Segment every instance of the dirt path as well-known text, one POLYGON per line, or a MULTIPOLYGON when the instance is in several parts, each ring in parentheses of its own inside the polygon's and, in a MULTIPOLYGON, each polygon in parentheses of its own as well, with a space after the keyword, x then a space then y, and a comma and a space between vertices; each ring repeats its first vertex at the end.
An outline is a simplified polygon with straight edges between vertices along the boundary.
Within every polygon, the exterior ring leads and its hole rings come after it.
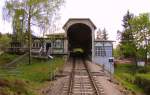
POLYGON ((104 91, 105 95, 124 95, 118 88, 117 86, 119 85, 117 85, 113 82, 110 81, 110 76, 109 78, 108 73, 107 75, 105 71, 105 74, 102 67, 95 64, 92 64, 90 61, 89 64, 90 68, 91 66, 90 70, 91 68, 91 72, 95 73, 99 73, 101 75, 97 75, 95 76, 97 81, 101 84, 104 91))

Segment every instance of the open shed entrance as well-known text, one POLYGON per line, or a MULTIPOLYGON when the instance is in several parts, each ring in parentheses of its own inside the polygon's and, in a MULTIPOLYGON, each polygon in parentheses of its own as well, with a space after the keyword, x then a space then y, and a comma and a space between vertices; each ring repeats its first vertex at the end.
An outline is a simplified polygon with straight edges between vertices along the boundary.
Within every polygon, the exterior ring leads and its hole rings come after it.
POLYGON ((91 57, 92 53, 92 31, 89 26, 86 25, 81 23, 77 23, 72 25, 68 28, 67 32, 68 42, 68 50, 70 51, 70 55, 72 55, 76 54, 76 51, 73 50, 79 49, 78 50, 80 49, 81 50, 82 48, 83 52, 80 51, 84 57, 91 57))

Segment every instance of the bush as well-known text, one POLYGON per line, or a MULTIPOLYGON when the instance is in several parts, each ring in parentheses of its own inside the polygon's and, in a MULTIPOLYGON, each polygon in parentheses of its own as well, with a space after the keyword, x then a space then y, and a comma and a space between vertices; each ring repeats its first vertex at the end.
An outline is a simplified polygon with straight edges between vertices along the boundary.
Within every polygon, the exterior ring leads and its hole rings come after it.
POLYGON ((143 67, 139 67, 141 68, 138 68, 138 73, 148 73, 149 71, 149 70, 143 67))
POLYGON ((144 67, 138 67, 134 64, 117 64, 117 66, 115 70, 115 75, 118 81, 120 81, 120 83, 124 86, 122 87, 128 88, 126 89, 137 94, 138 95, 143 95, 144 92, 142 87, 136 84, 135 81, 137 82, 137 78, 136 80, 135 77, 137 74, 138 72, 140 74, 144 72, 148 72, 146 71, 145 71, 144 67))
POLYGON ((0 95, 36 95, 34 94, 33 94, 29 88, 30 88, 28 83, 27 83, 23 80, 17 79, 10 77, 8 78, 0 78, 0 95))
POLYGON ((5 35, 1 35, 0 38, 0 48, 1 50, 5 50, 7 46, 8 48, 9 45, 10 40, 11 42, 11 37, 9 37, 9 34, 3 34, 5 35))
POLYGON ((135 82, 139 87, 143 88, 145 93, 148 95, 149 95, 150 91, 150 73, 146 74, 137 74, 135 77, 135 82))
POLYGON ((19 56, 15 54, 4 53, 0 55, 0 66, 2 66, 12 61, 19 56))
POLYGON ((134 83, 135 77, 134 79, 133 75, 126 73, 122 73, 122 77, 126 80, 131 83, 134 83))

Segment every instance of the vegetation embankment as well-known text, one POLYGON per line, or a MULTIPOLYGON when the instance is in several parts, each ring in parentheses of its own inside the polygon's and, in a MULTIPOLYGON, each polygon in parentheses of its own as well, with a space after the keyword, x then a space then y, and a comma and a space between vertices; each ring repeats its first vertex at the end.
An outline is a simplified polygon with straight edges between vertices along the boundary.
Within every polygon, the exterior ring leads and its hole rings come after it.
POLYGON ((8 63, 12 61, 20 55, 12 54, 4 53, 0 55, 0 66, 6 65, 8 63))
POLYGON ((131 91, 132 93, 133 91, 133 95, 142 95, 144 94, 149 95, 150 91, 150 66, 144 67, 137 67, 136 65, 132 64, 117 64, 116 66, 115 77, 126 89, 131 91))
MULTIPOLYGON (((122 21, 123 21, 122 25, 123 29, 117 31, 118 35, 119 43, 114 51, 114 54, 115 58, 123 60, 125 59, 132 59, 132 64, 126 64, 126 62, 122 61, 125 63, 123 64, 117 64, 116 70, 115 73, 116 78, 128 89, 130 90, 134 93, 145 93, 146 95, 150 95, 150 65, 147 65, 150 63, 149 59, 150 53, 150 46, 149 42, 150 38, 150 17, 150 13, 142 13, 138 15, 133 15, 135 14, 131 13, 128 11, 124 16, 122 21), (139 62, 145 63, 145 66, 143 67, 139 67, 137 66, 139 62)), ((141 95, 143 94, 138 94, 141 95)))
MULTIPOLYGON (((62 67, 63 63, 64 63, 64 59, 61 57, 57 57, 52 60, 46 60, 36 59, 32 59, 32 64, 28 64, 28 57, 26 57, 16 63, 15 68, 14 66, 9 68, 1 68, 0 71, 0 95, 40 95, 38 90, 40 90, 43 86, 47 85, 47 82, 48 84, 50 79, 51 79, 58 68, 62 67)), ((17 55, 6 54, 6 55, 13 57, 17 55)), ((5 57, 3 58, 0 56, 1 59, 5 59, 5 57)), ((1 67, 3 66, 1 65, 0 65, 1 67)), ((8 57, 10 58, 12 57, 8 57)))

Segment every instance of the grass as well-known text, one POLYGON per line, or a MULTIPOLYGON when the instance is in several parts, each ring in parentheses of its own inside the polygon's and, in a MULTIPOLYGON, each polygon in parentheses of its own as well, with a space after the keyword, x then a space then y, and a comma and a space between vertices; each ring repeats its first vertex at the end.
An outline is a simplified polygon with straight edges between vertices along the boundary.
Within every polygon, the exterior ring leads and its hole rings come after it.
MULTIPOLYGON (((26 57, 24 58, 18 62, 15 68, 13 68, 7 69, 9 68, 0 69, 0 77, 2 77, 2 79, 0 79, 0 84, 1 86, 1 81, 5 80, 10 82, 4 82, 5 85, 2 89, 0 85, 0 95, 38 95, 37 90, 38 89, 39 89, 49 81, 52 76, 53 78, 53 74, 55 71, 56 73, 58 69, 62 67, 64 63, 64 59, 61 57, 56 57, 52 60, 46 60, 36 59, 32 59, 32 63, 30 64, 28 64, 28 58, 26 57), (15 84, 16 81, 22 84, 22 86, 15 84), (20 89, 19 91, 16 89, 20 89), (19 93, 17 94, 15 94, 15 93, 19 93), (13 93, 13 94, 9 94, 12 93, 13 93), (18 94, 20 93, 22 94, 18 94), (35 93, 37 94, 34 94, 35 93)), ((14 57, 17 55, 8 55, 14 57)), ((5 60, 5 57, 4 58, 5 60)))
POLYGON ((143 89, 138 86, 135 84, 134 85, 135 76, 135 72, 136 68, 135 70, 135 65, 131 64, 117 64, 117 66, 115 70, 115 76, 118 81, 120 81, 121 84, 127 89, 137 94, 139 93, 143 93, 143 89))
POLYGON ((1 84, 0 89, 0 95, 36 95, 31 91, 33 90, 29 89, 30 88, 28 84, 27 85, 26 81, 18 79, 14 77, 4 77, 6 78, 2 77, 4 78, 0 78, 0 86, 1 84))
POLYGON ((56 68, 58 68, 62 66, 64 62, 62 59, 63 58, 54 58, 56 59, 46 61, 46 60, 33 59, 31 64, 29 65, 28 63, 24 64, 17 63, 20 64, 16 67, 20 67, 16 69, 21 73, 22 74, 18 76, 21 78, 27 79, 31 81, 41 82, 47 80, 51 77, 53 77, 49 75, 51 75, 55 72, 56 68))
POLYGON ((13 54, 4 53, 0 55, 0 66, 3 65, 4 65, 10 62, 19 56, 15 54, 13 54))

